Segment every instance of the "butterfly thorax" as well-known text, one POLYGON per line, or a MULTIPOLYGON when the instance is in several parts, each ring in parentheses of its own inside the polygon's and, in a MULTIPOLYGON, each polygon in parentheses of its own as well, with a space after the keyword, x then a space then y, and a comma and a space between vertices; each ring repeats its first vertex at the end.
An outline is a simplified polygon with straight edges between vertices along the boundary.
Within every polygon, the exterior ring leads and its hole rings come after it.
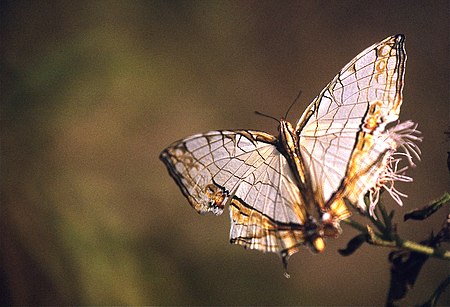
POLYGON ((305 170, 303 162, 301 159, 301 156, 298 150, 298 137, 295 133, 291 123, 282 119, 280 121, 279 146, 280 152, 282 152, 285 156, 293 168, 295 169, 294 174, 297 179, 298 183, 302 185, 306 185, 307 181, 305 177, 305 170))

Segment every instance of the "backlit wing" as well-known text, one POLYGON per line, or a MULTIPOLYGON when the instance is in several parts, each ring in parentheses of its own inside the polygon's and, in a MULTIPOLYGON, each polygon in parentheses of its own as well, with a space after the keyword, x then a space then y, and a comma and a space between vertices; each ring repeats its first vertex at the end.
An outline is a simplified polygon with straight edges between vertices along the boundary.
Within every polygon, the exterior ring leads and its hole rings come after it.
POLYGON ((208 213, 221 214, 226 203, 230 205, 231 227, 230 236, 231 242, 242 245, 248 248, 280 253, 288 256, 297 251, 298 245, 304 241, 303 226, 307 215, 300 199, 300 195, 287 161, 275 146, 276 138, 263 132, 243 131, 215 131, 190 137, 175 143, 164 150, 160 157, 194 209, 200 213, 208 213))
POLYGON ((345 66, 312 102, 298 122, 296 130, 300 138, 299 143, 302 157, 310 171, 314 189, 323 196, 324 203, 328 202, 328 207, 340 195, 364 210, 363 196, 376 182, 388 162, 389 154, 397 145, 386 129, 386 125, 398 119, 402 100, 403 81, 406 59, 403 35, 395 35, 388 38, 366 49, 345 66))

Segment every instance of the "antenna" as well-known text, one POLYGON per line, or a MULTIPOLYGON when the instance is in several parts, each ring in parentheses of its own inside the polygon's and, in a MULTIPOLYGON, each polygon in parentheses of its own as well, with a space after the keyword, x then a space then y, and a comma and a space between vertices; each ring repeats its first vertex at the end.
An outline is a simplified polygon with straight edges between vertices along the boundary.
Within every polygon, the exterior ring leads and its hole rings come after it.
POLYGON ((272 116, 262 113, 258 111, 254 111, 255 114, 265 117, 275 120, 278 124, 279 122, 280 121, 276 118, 272 116))
POLYGON ((295 103, 297 102, 301 95, 302 94, 302 90, 300 90, 293 102, 291 104, 286 112, 285 116, 284 118, 286 119, 288 115, 288 114, 295 103))
MULTIPOLYGON (((287 110, 283 119, 286 119, 288 115, 288 114, 295 103, 298 102, 299 99, 302 93, 302 90, 300 90, 293 102, 292 102, 287 110)), ((272 119, 278 122, 279 124, 280 120, 270 115, 265 114, 258 111, 254 111, 255 114, 272 119)))

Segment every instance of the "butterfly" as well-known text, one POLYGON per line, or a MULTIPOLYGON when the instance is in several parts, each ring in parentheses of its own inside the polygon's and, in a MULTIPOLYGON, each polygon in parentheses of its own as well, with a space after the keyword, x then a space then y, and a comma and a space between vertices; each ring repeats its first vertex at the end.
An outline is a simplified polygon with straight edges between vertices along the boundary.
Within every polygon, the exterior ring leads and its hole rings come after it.
POLYGON ((381 189, 386 189, 400 205, 402 196, 406 196, 393 187, 394 181, 411 181, 398 166, 401 157, 406 156, 412 165, 412 156, 419 157, 420 151, 414 142, 419 140, 415 124, 410 121, 398 123, 403 94, 406 54, 403 34, 388 37, 366 49, 352 60, 335 76, 306 109, 295 126, 284 119, 279 120, 279 135, 275 136, 260 131, 246 130, 213 131, 188 137, 174 143, 162 151, 160 158, 192 207, 201 214, 210 212, 219 216, 228 205, 231 219, 230 242, 252 249, 280 254, 284 262, 303 245, 307 245, 316 253, 325 249, 325 237, 337 237, 341 232, 340 221, 351 216, 350 205, 372 215, 381 189), (364 197, 369 194, 370 204, 366 205, 364 197), (401 148, 405 149, 403 153, 395 153, 401 148))

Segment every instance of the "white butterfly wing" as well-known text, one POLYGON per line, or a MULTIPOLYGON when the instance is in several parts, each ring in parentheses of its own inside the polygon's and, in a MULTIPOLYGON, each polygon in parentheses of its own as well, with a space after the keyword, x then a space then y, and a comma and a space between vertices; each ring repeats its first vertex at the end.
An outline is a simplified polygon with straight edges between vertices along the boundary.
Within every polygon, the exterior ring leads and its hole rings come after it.
POLYGON ((306 218, 306 213, 299 197, 299 191, 287 161, 275 146, 276 138, 265 133, 253 131, 213 131, 208 133, 196 135, 175 143, 163 151, 160 157, 192 206, 200 213, 212 212, 216 214, 221 214, 226 204, 230 204, 230 214, 232 222, 230 234, 231 242, 253 249, 283 253, 289 255, 297 251, 298 245, 304 241, 302 228, 306 218))
POLYGON ((322 194, 324 203, 328 201, 337 193, 364 209, 363 196, 374 185, 383 167, 387 162, 387 153, 395 146, 385 131, 386 125, 398 119, 401 103, 406 56, 403 34, 390 37, 366 49, 345 66, 312 102, 300 119, 296 129, 300 139, 299 144, 302 156, 312 175, 313 186, 317 192, 322 194))

